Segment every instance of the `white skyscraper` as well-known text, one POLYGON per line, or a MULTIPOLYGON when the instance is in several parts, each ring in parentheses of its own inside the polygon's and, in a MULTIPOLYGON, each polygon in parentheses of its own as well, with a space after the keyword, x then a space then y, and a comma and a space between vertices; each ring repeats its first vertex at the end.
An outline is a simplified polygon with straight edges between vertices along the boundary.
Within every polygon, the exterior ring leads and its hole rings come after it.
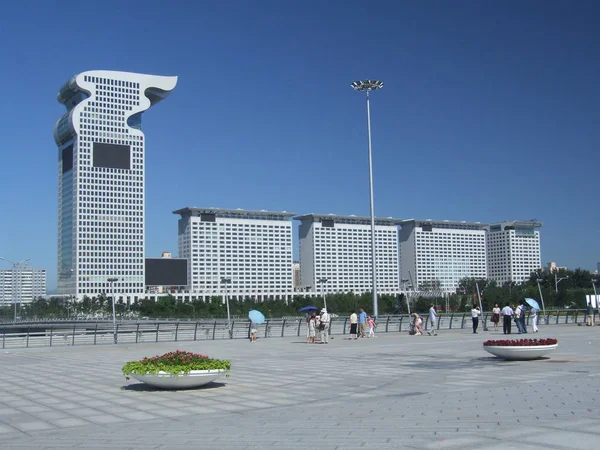
POLYGON ((193 208, 188 207, 173 212, 181 216, 178 227, 179 245, 179 258, 188 258, 188 280, 192 298, 196 294, 203 299, 222 295, 226 291, 229 298, 241 300, 249 298, 260 301, 275 299, 291 299, 293 292, 293 269, 292 224, 290 219, 295 213, 243 210, 239 209, 193 208))
POLYGON ((487 240, 488 266, 488 277, 501 285, 507 282, 514 282, 519 283, 529 280, 531 273, 541 268, 540 234, 538 230, 543 224, 535 221, 506 221, 487 226, 488 233, 487 240))
MULTIPOLYGON (((308 214, 294 218, 300 221, 299 234, 301 278, 301 285, 319 293, 345 293, 352 292, 359 294, 372 291, 371 246, 370 217, 308 214)), ((376 218, 375 223, 377 287, 379 293, 393 295, 400 293, 399 272, 398 233, 397 224, 400 220, 389 218, 376 218)))
POLYGON ((90 71, 74 76, 59 90, 58 101, 68 109, 53 129, 58 152, 58 294, 73 295, 80 299, 84 296, 92 297, 109 292, 108 278, 118 278, 113 287, 117 296, 132 301, 144 294, 144 177, 145 141, 141 126, 142 113, 153 105, 167 96, 177 83, 177 77, 166 77, 114 71, 90 71))
POLYGON ((460 280, 465 277, 486 278, 487 274, 486 253, 486 234, 483 224, 477 223, 424 220, 402 220, 400 235, 401 269, 402 279, 408 280, 413 285, 415 290, 440 290, 446 292, 455 292, 460 280))
POLYGON ((0 306, 8 306, 14 302, 21 303, 28 303, 40 297, 46 297, 46 271, 43 269, 33 269, 24 265, 18 265, 11 269, 4 269, 0 270, 0 306))

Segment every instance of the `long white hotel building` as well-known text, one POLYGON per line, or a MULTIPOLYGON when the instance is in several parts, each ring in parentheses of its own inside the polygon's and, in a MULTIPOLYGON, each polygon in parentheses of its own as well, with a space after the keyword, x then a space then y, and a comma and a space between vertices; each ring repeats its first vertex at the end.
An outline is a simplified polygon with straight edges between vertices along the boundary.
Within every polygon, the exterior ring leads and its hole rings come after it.
POLYGON ((113 287, 117 296, 132 301, 144 296, 144 245, 145 241, 144 210, 145 205, 144 182, 145 137, 141 129, 142 113, 167 96, 177 83, 177 78, 123 72, 98 70, 81 73, 73 77, 60 89, 58 100, 68 111, 56 122, 54 136, 58 152, 58 294, 73 295, 80 299, 84 296, 94 297, 109 292, 109 278, 118 278, 113 287))
MULTIPOLYGON (((372 271, 370 217, 308 214, 294 218, 300 221, 299 234, 299 249, 301 277, 301 285, 307 290, 318 293, 345 293, 352 292, 359 294, 372 291, 372 271), (326 280, 321 286, 320 280, 326 280)), ((377 289, 379 293, 394 295, 400 293, 399 272, 398 227, 399 219, 387 218, 375 218, 375 224, 377 289)))
POLYGON ((487 234, 488 269, 488 278, 497 281, 499 285, 509 282, 521 283, 530 279, 531 273, 541 268, 541 260, 540 237, 539 229, 543 224, 535 221, 506 221, 486 226, 487 234))
POLYGON ((415 290, 426 290, 439 283, 439 290, 447 292, 455 292, 460 280, 465 277, 472 277, 480 279, 487 278, 487 262, 486 231, 481 223, 456 222, 450 221, 420 220, 410 219, 401 222, 400 241, 401 263, 401 278, 411 284, 415 290))
POLYGON ((188 288, 191 298, 205 299, 225 294, 234 300, 251 299, 258 301, 277 299, 291 299, 293 294, 293 254, 292 223, 290 219, 296 213, 228 209, 188 207, 172 212, 181 216, 178 222, 178 240, 179 258, 188 258, 188 288))

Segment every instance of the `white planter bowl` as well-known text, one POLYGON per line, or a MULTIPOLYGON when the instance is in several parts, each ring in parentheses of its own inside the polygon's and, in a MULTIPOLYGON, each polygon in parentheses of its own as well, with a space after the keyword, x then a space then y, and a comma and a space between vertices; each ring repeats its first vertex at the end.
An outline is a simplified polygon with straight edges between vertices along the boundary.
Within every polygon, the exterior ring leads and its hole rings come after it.
POLYGON ((559 344, 552 344, 554 345, 530 346, 483 346, 484 350, 493 355, 506 360, 511 360, 520 361, 538 359, 557 348, 559 344))
POLYGON ((155 374, 147 374, 143 375, 135 374, 131 374, 130 376, 151 386, 162 389, 186 389, 198 387, 209 383, 226 374, 226 369, 217 369, 213 370, 193 370, 186 374, 175 375, 162 371, 155 374))

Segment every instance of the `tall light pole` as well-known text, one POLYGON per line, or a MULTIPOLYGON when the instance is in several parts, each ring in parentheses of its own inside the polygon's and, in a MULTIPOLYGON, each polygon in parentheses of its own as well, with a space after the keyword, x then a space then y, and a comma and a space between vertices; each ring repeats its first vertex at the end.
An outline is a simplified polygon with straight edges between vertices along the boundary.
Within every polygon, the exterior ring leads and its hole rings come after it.
POLYGON ((118 281, 118 278, 114 277, 112 277, 107 279, 107 280, 110 285, 112 301, 112 308, 113 330, 113 334, 114 344, 117 344, 117 335, 116 324, 115 303, 115 298, 114 283, 118 281))
POLYGON ((227 311, 228 329, 228 330, 230 338, 232 338, 232 333, 230 315, 229 299, 227 293, 227 285, 231 283, 233 279, 226 277, 221 277, 221 284, 225 284, 225 295, 224 293, 227 311))
POLYGON ((547 320, 546 313, 545 309, 543 296, 540 284, 544 282, 545 280, 537 278, 536 280, 538 287, 542 304, 543 313, 544 317, 544 323, 548 324, 547 323, 547 320))
MULTIPOLYGON (((483 310, 482 303, 479 286, 478 287, 478 282, 475 282, 476 286, 479 303, 481 314, 483 314, 483 310)), ((488 329, 485 320, 483 322, 483 329, 484 331, 488 331, 488 329)))
POLYGON ((558 279, 557 277, 557 273, 555 270, 555 292, 558 293, 558 285, 560 282, 561 281, 569 278, 569 276, 562 277, 558 279))
POLYGON ((22 281, 21 276, 21 264, 26 263, 32 259, 28 258, 18 262, 12 261, 0 256, 0 260, 2 260, 12 264, 13 266, 11 274, 12 278, 12 294, 14 306, 14 314, 13 323, 16 323, 17 317, 17 300, 21 300, 20 295, 22 291, 22 287, 21 285, 22 281))
POLYGON ((328 282, 328 278, 326 278, 322 277, 324 278, 319 278, 317 281, 317 283, 321 285, 321 291, 324 303, 324 307, 327 311, 326 296, 324 288, 325 284, 328 282))
MULTIPOLYGON (((591 280, 594 291, 594 298, 596 306, 596 308, 600 314, 600 305, 598 301, 598 298, 596 288, 597 279, 593 279, 591 280)), ((593 316, 592 319, 593 321, 593 316)))
POLYGON ((376 272, 376 254, 375 231, 374 195, 373 190, 372 150, 371 141, 370 106, 369 92, 373 90, 377 90, 383 88, 383 82, 375 80, 364 80, 362 81, 356 81, 351 84, 352 88, 361 92, 366 92, 367 118, 368 146, 369 176, 370 198, 371 239, 372 266, 373 306, 373 314, 376 319, 378 315, 377 285, 376 272))
POLYGON ((406 284, 410 281, 407 279, 401 279, 401 282, 403 286, 403 289, 407 306, 407 310, 410 317, 411 312, 410 311, 410 305, 409 301, 408 292, 406 288, 406 284))

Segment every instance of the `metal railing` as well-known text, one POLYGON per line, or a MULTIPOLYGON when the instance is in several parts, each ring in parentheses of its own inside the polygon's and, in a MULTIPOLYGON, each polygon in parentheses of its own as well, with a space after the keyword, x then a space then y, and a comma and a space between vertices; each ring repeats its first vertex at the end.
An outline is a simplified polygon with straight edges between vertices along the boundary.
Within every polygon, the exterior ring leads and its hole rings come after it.
MULTIPOLYGON (((216 320, 184 321, 126 321, 118 322, 116 327, 117 343, 130 344, 156 342, 170 342, 227 339, 245 339, 250 337, 250 322, 246 320, 232 320, 230 334, 226 319, 216 320)), ((0 325, 0 336, 2 349, 56 346, 61 345, 96 345, 113 343, 113 330, 111 322, 74 322, 67 323, 29 323, 0 325)), ((307 326, 304 318, 297 318, 270 319, 256 326, 259 338, 286 337, 305 337, 307 326)), ((574 324, 584 324, 587 316, 585 310, 561 310, 548 312, 544 321, 542 315, 538 315, 539 325, 574 324)), ((376 333, 388 333, 409 332, 413 318, 407 315, 379 316, 377 323, 376 333)), ((471 328, 470 313, 452 313, 439 315, 434 328, 443 330, 471 328)), ((330 334, 334 336, 342 336, 349 333, 350 324, 348 318, 331 318, 330 334)), ((485 312, 479 322, 490 326, 492 314, 485 312)), ((433 327, 427 315, 422 314, 424 330, 429 330, 433 327)), ((531 316, 527 315, 525 323, 529 325, 531 316)))

